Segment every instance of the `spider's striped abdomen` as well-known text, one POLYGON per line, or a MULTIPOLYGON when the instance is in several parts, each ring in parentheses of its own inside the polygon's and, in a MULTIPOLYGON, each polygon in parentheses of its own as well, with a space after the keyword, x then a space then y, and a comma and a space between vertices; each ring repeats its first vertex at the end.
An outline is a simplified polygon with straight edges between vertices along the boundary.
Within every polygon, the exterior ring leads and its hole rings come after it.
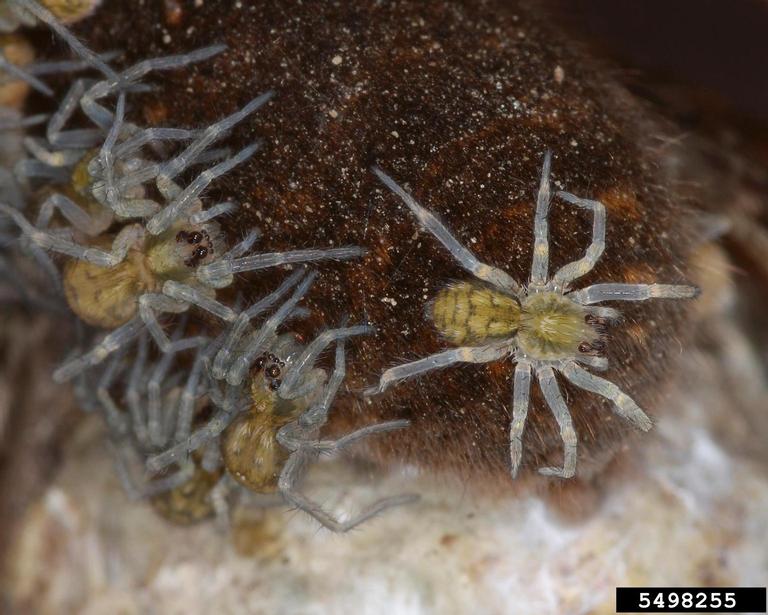
POLYGON ((492 338, 504 338, 513 336, 519 327, 520 317, 520 306, 515 298, 479 284, 470 282, 459 282, 449 286, 439 292, 429 307, 429 314, 439 332, 447 339, 455 344, 475 343, 492 338))

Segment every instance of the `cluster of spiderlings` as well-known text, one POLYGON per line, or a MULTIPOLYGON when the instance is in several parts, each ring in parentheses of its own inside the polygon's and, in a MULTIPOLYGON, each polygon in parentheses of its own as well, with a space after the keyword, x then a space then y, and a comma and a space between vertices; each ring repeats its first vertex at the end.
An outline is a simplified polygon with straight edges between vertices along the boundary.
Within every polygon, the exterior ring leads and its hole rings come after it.
MULTIPOLYGON (((323 453, 340 449, 368 435, 406 427, 404 420, 365 427, 335 442, 318 438, 345 373, 344 339, 371 331, 366 325, 327 331, 303 348, 293 334, 277 333, 287 321, 307 313, 299 304, 316 276, 300 267, 277 289, 243 312, 217 300, 217 290, 231 285, 234 274, 311 261, 356 259, 363 251, 356 247, 249 254, 260 234, 254 229, 228 250, 215 218, 233 212, 234 203, 205 204, 201 194, 212 182, 252 156, 261 147, 258 141, 233 154, 227 148, 209 149, 273 97, 272 91, 262 94, 231 115, 203 129, 143 127, 127 120, 130 97, 148 88, 144 80, 157 71, 178 69, 223 53, 225 46, 216 45, 177 55, 147 59, 120 71, 110 64, 115 54, 97 55, 86 48, 44 8, 30 0, 10 0, 19 16, 31 14, 51 27, 79 57, 79 61, 58 63, 60 76, 75 75, 73 68, 82 68, 98 75, 73 79, 65 96, 45 121, 45 136, 25 136, 26 156, 15 162, 11 175, 26 187, 25 207, 0 201, 0 215, 22 231, 18 243, 31 252, 60 284, 68 306, 83 323, 108 332, 88 351, 68 360, 53 373, 57 382, 77 378, 76 391, 85 409, 98 409, 104 416, 125 488, 133 496, 151 499, 168 519, 190 522, 209 517, 235 484, 258 493, 277 492, 331 529, 343 532, 387 507, 410 500, 409 496, 380 500, 351 521, 339 522, 296 488, 309 463, 323 453), (197 321, 194 336, 187 336, 191 306, 212 314, 222 322, 219 335, 209 322, 197 321), (336 363, 331 377, 315 364, 322 350, 336 343, 336 363), (148 467, 150 480, 132 479, 131 458, 148 467), (178 179, 200 165, 205 168, 185 187, 178 179), (257 327, 251 321, 280 302, 279 307, 257 327), (71 126, 79 111, 87 125, 71 126), (270 361, 264 370, 258 369, 263 356, 270 361), (164 330, 168 324, 175 328, 171 337, 164 330)), ((14 73, 48 96, 54 93, 30 73, 14 73)), ((15 128, 36 123, 21 117, 15 128)))

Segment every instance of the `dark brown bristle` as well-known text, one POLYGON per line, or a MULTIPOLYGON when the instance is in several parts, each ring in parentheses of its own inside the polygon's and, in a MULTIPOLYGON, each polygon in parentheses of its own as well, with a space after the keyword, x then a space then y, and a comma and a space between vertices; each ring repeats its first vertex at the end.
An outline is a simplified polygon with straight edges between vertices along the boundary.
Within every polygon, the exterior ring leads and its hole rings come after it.
MULTIPOLYGON (((224 11, 216 1, 185 9, 168 45, 162 43, 163 2, 154 1, 138 12, 133 0, 115 0, 100 27, 88 24, 96 48, 121 48, 132 61, 224 41, 230 49, 214 59, 154 81, 159 90, 145 101, 145 117, 155 117, 161 108, 166 125, 197 126, 217 120, 261 92, 274 88, 276 98, 236 130, 232 146, 263 137, 265 148, 212 188, 211 199, 225 194, 243 205, 222 223, 224 231, 237 238, 245 228, 258 227, 264 232, 261 251, 358 244, 370 249, 360 263, 324 264, 306 304, 313 316, 294 327, 305 335, 340 322, 343 315, 375 324, 378 334, 349 341, 347 386, 353 393, 375 383, 385 368, 444 349, 445 344, 424 316, 424 305, 450 281, 470 278, 368 169, 375 163, 404 185, 482 260, 502 268, 521 282, 527 282, 531 262, 534 204, 545 149, 553 150, 552 187, 604 202, 607 210, 607 248, 598 265, 577 286, 598 282, 686 282, 686 257, 689 251, 688 216, 655 138, 663 129, 602 70, 520 3, 513 0, 307 3, 282 0, 251 2, 224 11)), ((462 476, 508 477, 512 360, 504 363, 455 367, 404 383, 371 400, 352 393, 340 397, 331 415, 330 429, 338 433, 375 421, 408 417, 411 428, 369 442, 383 459, 409 462, 462 476)), ((659 301, 618 306, 624 315, 605 351, 611 365, 606 375, 653 414, 655 398, 684 336, 686 302, 659 301)), ((612 413, 608 403, 589 393, 562 384, 580 439, 579 469, 586 472, 620 444, 632 428, 612 413)), ((551 272, 582 255, 590 241, 590 215, 555 198, 550 213, 551 272)), ((524 441, 523 471, 558 463, 563 451, 559 431, 536 389, 524 441)), ((285 272, 274 271, 246 277, 249 292, 266 292, 284 279, 285 272)))

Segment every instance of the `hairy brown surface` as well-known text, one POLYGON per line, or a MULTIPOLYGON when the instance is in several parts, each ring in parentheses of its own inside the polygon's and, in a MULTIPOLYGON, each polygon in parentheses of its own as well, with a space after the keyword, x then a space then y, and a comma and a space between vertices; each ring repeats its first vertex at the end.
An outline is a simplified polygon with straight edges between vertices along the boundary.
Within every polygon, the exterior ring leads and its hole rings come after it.
MULTIPOLYGON (((325 265, 307 303, 314 313, 304 333, 338 324, 344 314, 376 324, 378 335, 349 343, 348 393, 335 405, 331 427, 336 432, 376 420, 410 417, 410 429, 377 441, 382 458, 408 461, 465 476, 507 476, 512 362, 450 368, 395 387, 368 402, 355 392, 375 382, 386 367, 433 353, 446 347, 423 316, 425 303, 450 281, 469 277, 368 171, 376 162, 444 220, 455 235, 481 259, 525 282, 530 268, 534 203, 543 152, 552 148, 554 186, 605 203, 608 213, 607 250, 597 267, 578 286, 600 281, 681 283, 688 281, 684 264, 689 249, 688 216, 665 160, 670 149, 655 121, 601 70, 517 2, 242 2, 240 8, 210 1, 165 15, 163 1, 147 2, 140 11, 132 0, 112 0, 108 11, 78 30, 98 49, 124 48, 130 61, 226 41, 229 51, 202 65, 155 79, 159 89, 135 114, 156 125, 198 126, 213 122, 269 88, 277 91, 273 101, 236 130, 234 146, 263 137, 265 148, 215 186, 210 197, 231 196, 243 205, 224 225, 233 240, 255 225, 264 232, 261 251, 355 244, 370 248, 362 263, 325 265)), ((622 308, 626 319, 613 330, 607 353, 612 366, 606 375, 653 413, 673 356, 684 342, 685 303, 656 301, 622 308)), ((580 439, 580 470, 585 474, 611 456, 630 430, 601 399, 563 384, 580 439)), ((591 219, 556 200, 550 213, 551 271, 581 256, 590 240, 591 219)), ((559 462, 562 447, 558 430, 537 391, 525 436, 524 466, 530 469, 559 462)), ((252 299, 278 283, 285 273, 276 271, 239 279, 236 288, 252 299)))

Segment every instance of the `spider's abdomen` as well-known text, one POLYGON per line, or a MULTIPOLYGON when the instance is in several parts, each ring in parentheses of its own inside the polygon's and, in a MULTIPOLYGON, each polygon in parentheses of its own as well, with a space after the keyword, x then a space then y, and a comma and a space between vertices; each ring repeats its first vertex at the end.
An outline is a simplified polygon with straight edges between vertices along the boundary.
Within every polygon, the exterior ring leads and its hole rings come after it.
POLYGON ((271 493, 276 491, 280 472, 289 454, 278 442, 276 437, 277 429, 283 425, 275 425, 272 415, 249 412, 238 417, 222 434, 221 451, 225 467, 232 477, 244 486, 258 493, 271 493))
POLYGON ((169 491, 156 496, 151 499, 151 503, 156 512, 165 519, 178 525, 191 525, 209 518, 214 515, 214 510, 210 495, 212 490, 217 483, 222 473, 221 469, 209 473, 196 462, 194 474, 188 481, 169 491))
POLYGON ((135 259, 129 258, 112 268, 105 268, 82 260, 69 260, 64 267, 63 283, 66 300, 70 307, 80 319, 93 326, 101 328, 113 328, 123 325, 137 314, 137 297, 147 289, 147 284, 140 272, 140 265, 135 259))
POLYGON ((429 314, 439 332, 448 340, 454 344, 475 343, 494 338, 505 338, 513 336, 520 325, 520 304, 512 297, 490 288, 469 282, 459 282, 451 285, 439 292, 429 307, 429 314))

